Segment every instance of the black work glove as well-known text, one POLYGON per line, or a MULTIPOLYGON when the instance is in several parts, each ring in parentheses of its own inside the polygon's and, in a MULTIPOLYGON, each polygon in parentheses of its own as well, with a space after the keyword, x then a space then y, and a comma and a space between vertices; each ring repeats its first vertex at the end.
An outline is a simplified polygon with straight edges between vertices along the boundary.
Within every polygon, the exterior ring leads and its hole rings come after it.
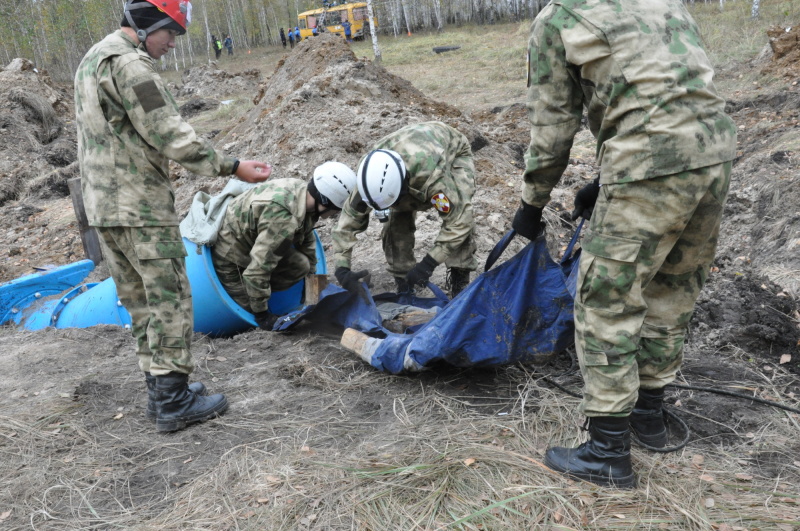
POLYGON ((368 270, 364 270, 353 272, 348 268, 344 267, 337 267, 334 274, 337 280, 342 287, 351 292, 362 292, 363 290, 362 278, 364 282, 369 282, 370 274, 368 270))
POLYGON ((427 253, 424 258, 411 269, 406 276, 406 279, 411 287, 419 285, 426 285, 434 270, 439 264, 427 253))
POLYGON ((542 219, 543 207, 535 207, 526 203, 525 201, 521 201, 521 206, 517 211, 512 222, 512 228, 520 235, 530 240, 536 239, 543 230, 542 219))
POLYGON ((574 221, 581 217, 585 218, 586 220, 590 219, 600 191, 599 177, 598 177, 579 190, 576 195, 574 201, 574 210, 572 211, 571 218, 574 221))
POLYGON ((267 310, 262 312, 254 313, 255 320, 259 328, 265 330, 272 331, 274 326, 276 322, 279 318, 279 316, 272 313, 267 310))

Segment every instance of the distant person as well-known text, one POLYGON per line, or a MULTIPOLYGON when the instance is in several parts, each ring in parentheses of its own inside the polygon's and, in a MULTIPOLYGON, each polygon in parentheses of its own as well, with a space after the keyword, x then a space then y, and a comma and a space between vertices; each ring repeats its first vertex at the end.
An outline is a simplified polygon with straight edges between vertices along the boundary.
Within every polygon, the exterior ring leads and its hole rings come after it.
POLYGON ((232 40, 230 35, 227 35, 224 41, 224 46, 227 50, 228 54, 226 55, 232 56, 233 54, 233 45, 232 40))
POLYGON ((194 173, 207 176, 235 175, 246 182, 259 182, 269 178, 271 167, 261 162, 236 160, 201 139, 181 116, 173 98, 156 72, 157 61, 175 47, 175 37, 184 34, 191 19, 190 4, 181 0, 130 0, 125 6, 120 28, 89 49, 77 69, 74 86, 79 163, 86 214, 90 225, 95 226, 119 299, 130 314, 140 369, 144 372, 148 393, 146 416, 154 421, 159 432, 172 432, 221 414, 229 407, 224 395, 203 396, 205 388, 201 383, 187 384, 194 367, 190 347, 193 331, 192 297, 184 261, 186 253, 179 230, 168 161, 173 160, 194 173))
POLYGON ((280 28, 280 33, 279 31, 280 37, 280 39, 283 47, 285 50, 287 43, 286 36, 283 28, 280 28))
POLYGON ((288 30, 288 39, 290 47, 290 49, 293 49, 295 42, 294 34, 292 29, 290 27, 288 30))
POLYGON ((352 38, 351 23, 347 20, 341 23, 344 29, 344 34, 345 38, 348 43, 352 43, 353 42, 352 38))
POLYGON ((354 292, 361 291, 361 279, 367 276, 368 271, 351 272, 352 251, 356 243, 356 235, 367 230, 370 210, 378 211, 383 217, 382 243, 390 274, 394 277, 398 292, 406 292, 420 285, 426 285, 435 268, 444 262, 448 269, 448 289, 452 298, 462 291, 469 283, 470 272, 477 268, 474 220, 472 202, 475 191, 475 171, 472 151, 468 139, 457 130, 441 122, 427 122, 406 126, 380 139, 362 160, 357 172, 358 188, 347 201, 332 236, 336 277, 342 287, 354 292), (414 253, 417 212, 434 208, 443 224, 423 259, 416 263, 414 253))
POLYGON ((319 33, 318 26, 314 26, 312 29, 312 36, 317 36, 319 33))
POLYGON ((575 343, 583 381, 583 398, 578 409, 588 420, 589 440, 575 448, 551 447, 545 453, 544 464, 555 471, 600 485, 632 489, 636 483, 630 454, 631 433, 651 447, 664 448, 669 441, 662 410, 665 386, 674 380, 682 364, 684 344, 695 302, 708 276, 714 256, 736 148, 736 128, 714 86, 712 69, 695 22, 681 0, 562 0, 544 7, 533 23, 529 43, 527 110, 532 124, 521 204, 511 225, 521 235, 532 240, 540 236, 542 212, 570 160, 570 150, 586 109, 589 129, 596 138, 600 177, 577 192, 572 218, 591 218, 583 237, 575 302, 575 343))
POLYGON ((298 26, 297 25, 294 29, 295 42, 299 44, 300 41, 301 43, 301 34, 298 26))
POLYGON ((316 168, 311 180, 307 182, 297 179, 273 179, 234 198, 228 205, 222 226, 212 249, 212 258, 217 275, 228 294, 241 306, 253 314, 260 328, 271 331, 279 316, 269 312, 268 304, 272 291, 284 291, 316 270, 316 240, 312 230, 320 217, 326 218, 339 212, 344 202, 356 188, 355 172, 342 163, 329 161, 316 168))
POLYGON ((215 57, 217 60, 220 58, 223 46, 220 40, 216 37, 212 35, 212 43, 215 53, 215 57))

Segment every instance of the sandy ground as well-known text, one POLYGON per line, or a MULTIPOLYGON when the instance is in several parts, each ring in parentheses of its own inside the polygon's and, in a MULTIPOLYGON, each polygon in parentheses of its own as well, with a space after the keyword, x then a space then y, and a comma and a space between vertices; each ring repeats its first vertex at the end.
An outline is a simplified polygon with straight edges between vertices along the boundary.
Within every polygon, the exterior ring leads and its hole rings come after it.
MULTIPOLYGON (((223 418, 171 435, 158 436, 144 417, 144 386, 133 355, 133 341, 123 328, 105 327, 28 332, 9 327, 0 328, 0 452, 0 527, 48 529, 125 527, 414 529, 399 511, 382 526, 358 518, 358 509, 335 509, 349 496, 336 485, 348 485, 347 467, 407 465, 407 455, 427 455, 435 445, 487 444, 480 447, 539 459, 547 445, 575 436, 574 401, 540 380, 545 375, 578 390, 580 378, 570 367, 569 351, 547 366, 465 370, 443 367, 415 376, 390 376, 378 373, 339 347, 340 329, 318 330, 303 326, 285 335, 254 330, 229 338, 195 337, 196 378, 227 395, 232 407, 223 418), (541 430, 529 428, 535 415, 544 423, 541 430)), ((445 103, 431 99, 381 67, 355 57, 339 39, 325 36, 301 44, 271 72, 223 75, 203 66, 187 73, 177 92, 189 119, 201 118, 234 92, 251 89, 255 106, 241 122, 208 134, 218 146, 235 155, 269 160, 277 177, 307 178, 318 163, 335 158, 354 167, 371 142, 408 123, 440 119, 466 133, 474 147, 479 180, 475 201, 479 263, 508 228, 518 201, 520 168, 529 133, 525 108, 519 104, 468 115, 445 103)), ((700 386, 724 387, 798 408, 800 364, 798 298, 800 294, 800 90, 792 84, 776 92, 746 90, 724 95, 739 128, 739 148, 716 261, 694 317, 681 382, 700 386)), ((20 63, 0 71, 0 280, 8 281, 44 265, 71 263, 83 255, 65 180, 77 176, 71 94, 20 63)), ((761 488, 778 487, 796 497, 800 480, 798 416, 742 399, 686 389, 670 389, 668 400, 693 431, 688 451, 654 459, 637 450, 634 461, 645 485, 699 469, 695 455, 711 454, 717 476, 734 481, 741 475, 761 488)), ((575 228, 565 220, 575 191, 595 174, 592 140, 587 131, 581 132, 569 167, 546 214, 551 251, 556 256, 575 228)), ((378 292, 393 287, 384 267, 377 223, 372 223, 355 250, 354 269, 369 268, 378 292)), ((176 204, 183 213, 197 190, 219 191, 225 179, 200 179, 175 165, 176 204)), ((417 254, 421 258, 439 225, 435 216, 422 213, 418 219, 417 254)), ((737 499, 718 493, 716 509, 708 506, 705 489, 688 494, 711 513, 737 510, 737 499)), ((522 478, 497 480, 498 484, 541 480, 542 470, 516 457, 522 478)), ((771 510, 781 522, 800 518, 790 502, 771 510)), ((317 228, 328 251, 332 223, 317 228)), ((444 285, 444 268, 437 268, 432 281, 444 285)), ((433 519, 418 528, 434 528, 447 522, 433 519)))

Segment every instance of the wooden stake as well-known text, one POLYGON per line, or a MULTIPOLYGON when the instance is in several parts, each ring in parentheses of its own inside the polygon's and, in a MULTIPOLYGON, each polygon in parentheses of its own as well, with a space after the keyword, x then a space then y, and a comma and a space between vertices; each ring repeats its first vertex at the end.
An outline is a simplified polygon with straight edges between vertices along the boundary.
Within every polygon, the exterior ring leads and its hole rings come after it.
POLYGON ((101 248, 99 242, 99 238, 94 227, 89 226, 88 219, 85 212, 81 187, 81 178, 68 179, 68 186, 79 229, 85 256, 93 261, 96 266, 103 260, 101 248))

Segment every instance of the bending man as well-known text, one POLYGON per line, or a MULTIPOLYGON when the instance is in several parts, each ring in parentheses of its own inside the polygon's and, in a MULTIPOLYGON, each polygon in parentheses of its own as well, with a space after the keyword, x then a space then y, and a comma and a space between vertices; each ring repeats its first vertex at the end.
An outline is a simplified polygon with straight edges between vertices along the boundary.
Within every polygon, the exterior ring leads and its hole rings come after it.
POLYGON ((370 210, 376 210, 383 222, 382 242, 389 273, 393 275, 399 292, 404 292, 418 285, 425 285, 436 267, 444 262, 448 269, 450 296, 454 297, 468 285, 470 272, 476 269, 472 200, 475 190, 474 162, 469 142, 463 134, 441 122, 428 122, 406 126, 379 140, 362 160, 357 171, 358 192, 352 194, 345 204, 336 229, 332 233, 336 278, 347 290, 357 290, 367 271, 351 272, 351 257, 357 234, 367 229, 370 210), (442 222, 441 228, 430 249, 419 263, 414 259, 416 212, 435 208, 442 222))

